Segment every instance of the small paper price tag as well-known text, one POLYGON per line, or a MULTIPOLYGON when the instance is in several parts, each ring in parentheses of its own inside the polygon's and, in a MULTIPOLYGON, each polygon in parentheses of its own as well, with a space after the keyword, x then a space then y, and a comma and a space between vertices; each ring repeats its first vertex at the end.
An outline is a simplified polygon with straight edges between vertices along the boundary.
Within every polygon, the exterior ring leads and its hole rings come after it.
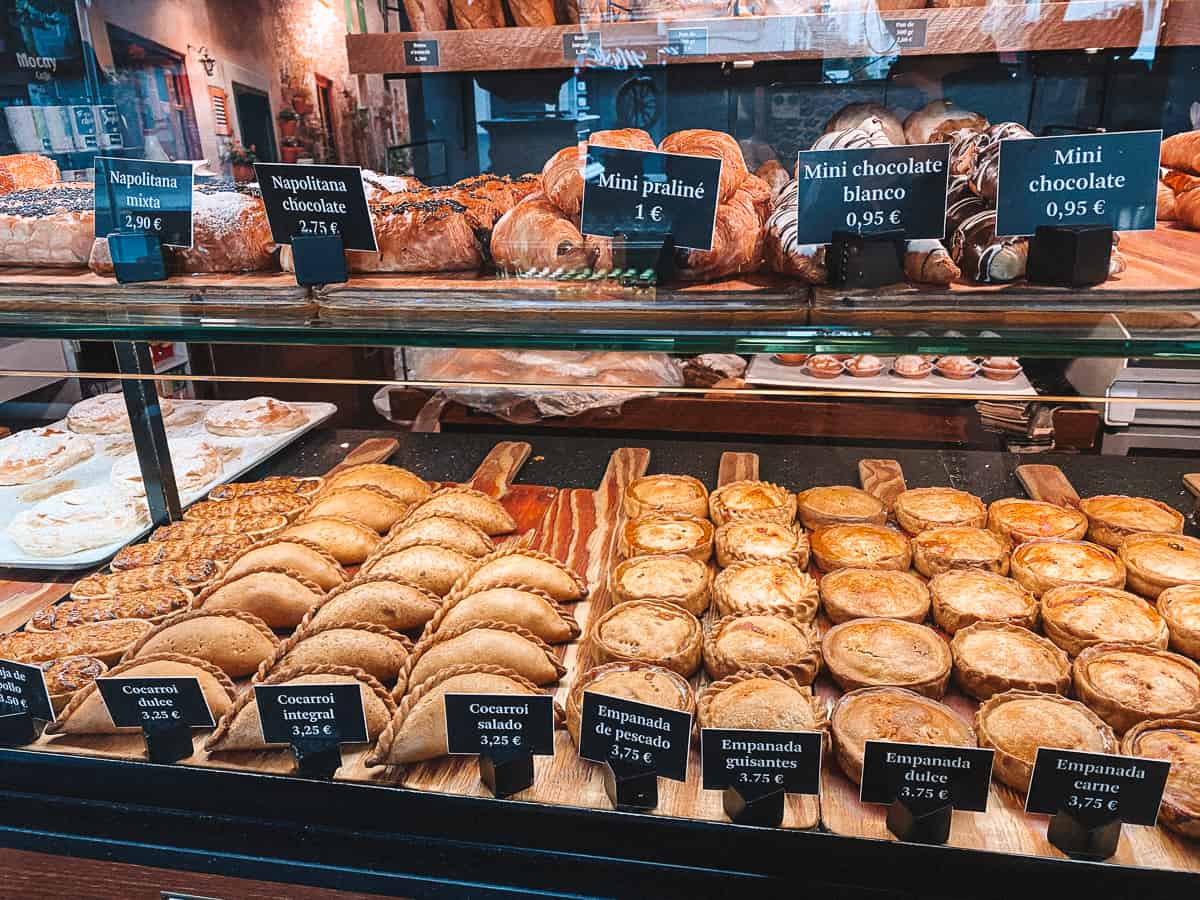
POLYGON ((344 249, 376 252, 377 247, 373 224, 367 203, 360 167, 351 166, 256 163, 255 167, 274 241, 279 244, 289 244, 294 236, 340 236, 344 249))
POLYGON ((934 807, 948 805, 956 809, 981 812, 986 811, 989 792, 994 751, 987 749, 902 743, 870 740, 866 742, 859 800, 865 803, 888 804, 898 800, 910 806, 934 807))
POLYGON ((512 695, 446 694, 445 707, 448 754, 453 755, 471 755, 526 750, 536 755, 554 755, 554 717, 553 698, 548 695, 512 695))
POLYGON ((148 727, 152 729, 161 726, 212 727, 216 724, 197 677, 119 677, 97 678, 96 684, 114 724, 119 727, 148 727))
POLYGON ((625 763, 655 770, 657 775, 678 781, 686 780, 692 719, 689 713, 585 691, 581 717, 579 755, 583 758, 595 762, 625 763))
POLYGON ((353 684, 339 683, 291 685, 254 685, 255 699, 258 706, 264 742, 270 744, 294 744, 298 742, 363 743, 369 739, 360 686, 357 682, 353 684))
POLYGON ((175 163, 97 156, 95 160, 95 236, 102 239, 112 233, 144 234, 158 238, 162 245, 190 248, 193 243, 193 217, 192 213, 193 169, 189 163, 175 163))
POLYGON ((52 705, 42 669, 37 666, 6 660, 0 660, 0 716, 28 714, 33 718, 53 722, 54 718, 52 705))
POLYGON ((1079 819, 1099 822, 1118 820, 1124 823, 1151 826, 1155 824, 1171 764, 1164 760, 1090 753, 1042 747, 1038 749, 1025 807, 1027 812, 1051 814, 1066 812, 1079 819))
POLYGON ((788 793, 819 794, 822 747, 822 736, 816 732, 791 732, 702 728, 701 735, 703 788, 709 790, 750 787, 778 789, 788 793))

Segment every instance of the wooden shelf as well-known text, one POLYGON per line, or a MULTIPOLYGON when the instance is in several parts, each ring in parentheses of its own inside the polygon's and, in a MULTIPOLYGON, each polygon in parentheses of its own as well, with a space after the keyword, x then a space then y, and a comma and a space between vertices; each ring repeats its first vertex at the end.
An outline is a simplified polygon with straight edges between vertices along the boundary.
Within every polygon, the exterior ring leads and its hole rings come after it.
POLYGON ((1158 23, 1145 22, 1142 4, 1080 0, 1071 3, 1059 2, 890 11, 881 15, 885 29, 871 28, 873 12, 628 22, 606 24, 411 33, 400 32, 346 35, 350 72, 357 74, 417 74, 425 72, 480 71, 584 67, 634 69, 666 64, 756 61, 947 54, 1132 47, 1142 42, 1147 29, 1159 45, 1188 45, 1200 43, 1200 0, 1172 0, 1158 23), (437 43, 437 65, 415 65, 412 42, 437 43), (572 48, 598 33, 600 49, 578 56, 572 48), (685 48, 681 41, 680 28, 707 38, 685 48), (908 36, 896 40, 880 34, 885 30, 908 36))

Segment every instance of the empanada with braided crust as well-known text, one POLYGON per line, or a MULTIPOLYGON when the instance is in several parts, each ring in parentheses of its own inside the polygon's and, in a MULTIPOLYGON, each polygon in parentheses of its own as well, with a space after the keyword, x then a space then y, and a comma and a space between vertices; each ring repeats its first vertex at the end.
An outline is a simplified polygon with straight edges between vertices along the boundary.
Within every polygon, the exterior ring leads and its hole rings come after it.
POLYGON ((586 580, 555 558, 541 552, 518 547, 500 550, 478 560, 453 587, 454 593, 469 593, 497 586, 523 585, 543 591, 558 602, 574 602, 584 599, 588 592, 586 580))
POLYGON ((321 600, 324 594, 320 587, 297 573, 276 567, 265 567, 245 572, 234 578, 224 580, 203 592, 194 603, 196 609, 234 609, 254 614, 273 629, 292 629, 301 621, 309 608, 321 600))
POLYGON ((416 585, 440 596, 445 595, 468 570, 475 559, 448 545, 424 543, 397 550, 385 549, 378 552, 365 562, 360 569, 361 575, 384 576, 416 585))
POLYGON ((265 567, 276 567, 295 572, 316 584, 325 592, 345 582, 348 578, 340 563, 319 545, 302 538, 272 537, 253 546, 233 559, 224 573, 224 579, 234 578, 245 572, 265 567))
POLYGON ((259 682, 281 667, 300 667, 314 665, 328 665, 357 667, 367 672, 385 685, 394 684, 406 664, 412 645, 407 637, 384 626, 366 623, 317 625, 297 629, 290 638, 278 645, 273 655, 261 664, 255 680, 259 682))
POLYGON ((321 547, 343 565, 352 565, 361 563, 375 551, 380 541, 379 534, 372 528, 356 520, 343 516, 319 516, 302 520, 290 526, 279 534, 279 538, 295 538, 309 541, 321 547))
POLYGON ((309 610, 299 627, 335 625, 346 625, 362 622, 377 624, 398 631, 410 631, 424 626, 437 611, 441 601, 439 597, 426 589, 385 576, 361 576, 332 591, 309 610))
POLYGON ((517 529, 516 522, 498 501, 483 493, 466 487, 451 487, 435 491, 431 497, 412 510, 410 517, 411 521, 435 515, 445 515, 474 524, 490 536, 511 533, 517 529))
POLYGON ((561 643, 571 640, 580 634, 580 627, 573 617, 545 592, 525 586, 487 588, 472 594, 453 593, 446 597, 430 621, 426 633, 435 633, 443 629, 455 629, 471 623, 498 621, 519 625, 550 644, 561 643))
POLYGON ((416 544, 431 543, 452 547, 469 556, 477 558, 487 555, 496 549, 494 541, 480 528, 469 522, 446 515, 431 515, 412 520, 406 518, 393 527, 380 545, 379 552, 393 552, 416 544))
POLYGON ((254 673, 262 662, 270 657, 279 644, 278 638, 263 620, 247 612, 231 609, 197 609, 173 615, 157 626, 131 647, 126 656, 127 660, 162 653, 172 653, 202 659, 216 666, 231 678, 240 678, 254 673))
POLYGON ((381 488, 409 504, 419 503, 429 497, 432 491, 428 483, 413 473, 403 468, 382 463, 367 463, 344 469, 326 479, 327 488, 333 489, 350 486, 371 485, 381 488))
POLYGON ((398 699, 397 692, 401 694, 411 685, 419 684, 439 671, 458 665, 481 664, 496 665, 513 671, 537 685, 555 683, 566 673, 566 669, 559 661, 549 644, 525 628, 508 622, 482 621, 468 623, 455 628, 445 628, 425 636, 414 647, 392 695, 398 699))
POLYGON ((366 525, 381 534, 385 533, 408 512, 413 504, 375 485, 363 484, 329 488, 313 499, 302 519, 335 516, 344 516, 366 525))

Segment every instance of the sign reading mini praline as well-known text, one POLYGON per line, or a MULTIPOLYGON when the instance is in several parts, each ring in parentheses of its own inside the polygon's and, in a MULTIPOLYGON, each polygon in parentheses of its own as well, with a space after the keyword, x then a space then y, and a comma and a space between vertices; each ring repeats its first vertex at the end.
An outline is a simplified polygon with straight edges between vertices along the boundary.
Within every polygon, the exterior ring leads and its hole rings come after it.
POLYGON ((554 716, 553 699, 550 695, 498 694, 446 694, 445 707, 448 754, 454 755, 496 754, 508 751, 527 751, 536 755, 554 755, 554 716))
POLYGON ((621 763, 653 770, 660 776, 679 781, 686 781, 692 718, 691 713, 585 691, 583 699, 580 729, 579 754, 582 758, 596 762, 621 763))
POLYGON ((729 787, 741 788, 762 788, 800 794, 818 794, 821 768, 822 735, 817 732, 793 731, 774 731, 701 728, 702 773, 704 789, 717 790, 729 787))
POLYGON ((29 665, 7 660, 0 660, 0 716, 27 714, 34 718, 50 721, 55 721, 52 705, 42 669, 35 665, 29 665))
POLYGON ((582 233, 611 237, 621 234, 646 233, 670 234, 676 247, 706 251, 712 248, 718 198, 721 161, 717 158, 593 146, 588 146, 587 153, 581 222, 582 233))
POLYGON ((254 685, 264 742, 271 744, 292 744, 308 742, 364 743, 369 739, 360 684, 349 683, 254 685))
POLYGON ((863 769, 860 787, 860 800, 865 803, 887 804, 899 800, 911 808, 949 806, 955 809, 981 812, 986 811, 991 778, 994 750, 971 747, 914 744, 869 740, 865 746, 863 769))
POLYGON ((192 212, 193 166, 187 163, 175 163, 97 156, 95 160, 94 235, 100 239, 114 233, 146 234, 157 238, 162 245, 190 248, 193 242, 192 212))
POLYGON ((96 683, 113 723, 119 727, 142 727, 151 729, 175 726, 194 727, 213 727, 215 722, 198 679, 193 676, 165 677, 125 677, 97 678, 96 683))
POLYGON ((294 236, 340 236, 344 249, 376 252, 377 246, 360 167, 347 166, 256 163, 255 167, 274 241, 279 244, 289 244, 294 236))
POLYGON ((1155 824, 1171 763, 1164 760, 1090 753, 1042 747, 1038 749, 1025 807, 1027 812, 1051 814, 1066 812, 1083 821, 1104 822, 1119 820, 1123 823, 1150 826, 1155 824))

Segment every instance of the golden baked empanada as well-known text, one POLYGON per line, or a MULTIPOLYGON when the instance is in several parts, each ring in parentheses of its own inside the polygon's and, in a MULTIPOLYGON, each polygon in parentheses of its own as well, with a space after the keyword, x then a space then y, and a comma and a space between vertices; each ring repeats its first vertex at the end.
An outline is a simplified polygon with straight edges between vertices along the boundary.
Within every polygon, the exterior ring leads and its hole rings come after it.
POLYGON ((333 488, 358 485, 373 485, 385 490, 409 504, 421 502, 430 496, 432 491, 428 483, 413 473, 403 468, 382 463, 366 463, 341 470, 326 479, 326 487, 333 488))
POLYGON ((359 570, 361 575, 383 576, 416 585, 440 596, 448 593, 455 583, 468 571, 475 559, 448 545, 425 543, 411 546, 394 551, 389 549, 379 552, 366 561, 359 570))
POLYGON ((312 665, 331 665, 356 667, 362 669, 386 685, 393 684, 406 664, 412 645, 407 637, 384 626, 366 623, 311 626, 299 629, 287 640, 278 645, 273 655, 260 665, 255 681, 261 681, 281 667, 300 667, 312 665))
POLYGON ((301 575, 325 591, 329 590, 345 582, 348 578, 340 563, 329 553, 317 544, 302 538, 286 538, 277 536, 258 543, 233 559, 224 573, 224 579, 234 578, 245 572, 266 567, 278 567, 301 575))
POLYGON ((472 523, 445 515, 429 515, 414 520, 407 518, 396 524, 384 539, 380 547, 380 552, 390 552, 423 543, 433 543, 452 547, 469 556, 477 558, 487 555, 496 549, 494 542, 482 529, 472 523))
POLYGON ((208 500, 228 500, 241 497, 271 494, 293 494, 310 498, 323 488, 324 478, 311 476, 272 476, 261 480, 252 482, 228 483, 217 486, 208 493, 208 500))
POLYGON ((368 767, 403 764, 440 757, 447 753, 446 718, 444 696, 449 693, 494 694, 541 694, 539 687, 511 670, 491 665, 459 665, 442 670, 432 677, 410 688, 373 750, 363 762, 368 767))
POLYGON ((203 592, 194 603, 197 609, 234 609, 254 614, 273 629, 292 629, 301 621, 308 610, 322 599, 324 593, 319 586, 300 575, 277 567, 266 567, 245 572, 234 578, 224 580, 203 592))
MULTIPOLYGON (((343 666, 323 665, 312 665, 301 667, 282 667, 259 683, 272 685, 287 684, 346 684, 359 683, 360 687, 369 740, 374 740, 385 728, 395 710, 395 705, 385 688, 373 677, 361 669, 343 666)), ((217 728, 205 742, 204 749, 209 752, 244 750, 259 750, 278 745, 264 743, 260 718, 253 687, 249 686, 239 695, 231 708, 220 720, 217 728)))
POLYGON ((456 665, 483 664, 494 665, 511 670, 537 685, 556 683, 567 671, 546 642, 525 628, 508 622, 483 621, 467 623, 459 627, 442 629, 424 636, 414 647, 392 695, 398 699, 410 684, 417 685, 440 671, 456 665))
POLYGON ((231 609, 198 609, 173 615, 149 632, 128 650, 126 660, 162 653, 172 653, 204 660, 216 666, 233 679, 253 674, 264 660, 269 659, 279 643, 278 638, 263 620, 247 612, 231 609))
POLYGON ((470 594, 453 593, 445 598, 427 626, 427 634, 436 633, 444 628, 453 630, 467 625, 493 621, 506 622, 521 626, 550 644, 563 643, 579 636, 580 628, 573 616, 561 607, 546 593, 534 588, 520 586, 490 588, 470 594))
POLYGON ((444 515, 474 524, 490 536, 510 533, 516 530, 516 522, 497 500, 481 492, 465 487, 451 487, 438 490, 429 498, 413 509, 410 514, 410 521, 435 515, 444 515))
POLYGON ((350 485, 328 489, 313 499, 302 518, 311 519, 319 517, 344 516, 364 524, 381 534, 386 532, 405 515, 412 504, 380 487, 365 485, 350 485))
MULTIPOLYGON (((104 677, 196 677, 215 721, 231 710, 236 693, 233 683, 224 672, 206 661, 172 653, 160 653, 129 660, 108 671, 104 677)), ((77 692, 55 722, 48 724, 45 730, 46 734, 110 734, 136 732, 138 728, 119 728, 114 725, 99 690, 94 681, 77 692)))
POLYGON ((469 593, 500 586, 527 586, 543 591, 555 600, 561 602, 574 602, 584 599, 588 592, 586 580, 553 557, 535 550, 516 547, 497 551, 478 560, 453 587, 454 593, 469 593))
POLYGON ((309 498, 297 494, 281 493, 260 494, 224 500, 206 500, 195 503, 184 511, 183 517, 185 522, 233 518, 245 516, 261 517, 273 514, 281 514, 291 519, 307 509, 310 503, 309 498))
POLYGON ((278 536, 282 538, 295 538, 309 541, 321 547, 343 565, 361 564, 376 549, 380 541, 379 535, 375 530, 356 520, 343 516, 320 516, 302 520, 284 529, 278 536))
POLYGON ((216 581, 222 574, 221 564, 207 558, 166 562, 125 571, 106 573, 94 573, 76 582, 71 588, 71 599, 80 599, 118 596, 129 592, 153 590, 164 587, 180 587, 191 590, 200 589, 216 581))
POLYGON ((441 602, 439 597, 426 589, 385 576, 360 576, 332 591, 309 610, 300 627, 366 622, 385 626, 397 631, 408 631, 423 627, 435 614, 441 602))

